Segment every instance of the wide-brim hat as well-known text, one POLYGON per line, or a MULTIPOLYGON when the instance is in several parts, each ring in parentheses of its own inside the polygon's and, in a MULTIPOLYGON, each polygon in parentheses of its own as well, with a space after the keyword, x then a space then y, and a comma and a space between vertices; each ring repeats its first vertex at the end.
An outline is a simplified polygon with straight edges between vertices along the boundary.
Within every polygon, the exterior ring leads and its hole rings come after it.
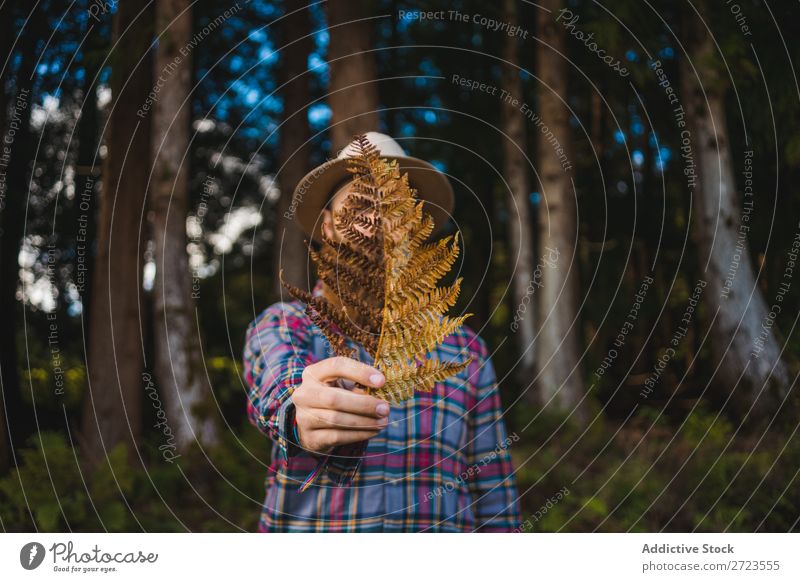
MULTIPOLYGON (((433 235, 440 230, 448 221, 453 209, 454 201, 453 189, 447 177, 430 163, 420 159, 407 156, 402 147, 390 136, 376 132, 367 132, 365 135, 369 142, 377 148, 381 157, 391 160, 397 160, 401 174, 408 173, 410 186, 417 190, 418 198, 425 201, 424 211, 430 214, 434 221, 433 235)), ((347 169, 347 159, 356 153, 355 140, 341 151, 337 157, 322 164, 304 176, 295 188, 292 204, 295 210, 295 218, 305 233, 318 243, 321 239, 322 213, 334 189, 340 187, 352 175, 347 169)))

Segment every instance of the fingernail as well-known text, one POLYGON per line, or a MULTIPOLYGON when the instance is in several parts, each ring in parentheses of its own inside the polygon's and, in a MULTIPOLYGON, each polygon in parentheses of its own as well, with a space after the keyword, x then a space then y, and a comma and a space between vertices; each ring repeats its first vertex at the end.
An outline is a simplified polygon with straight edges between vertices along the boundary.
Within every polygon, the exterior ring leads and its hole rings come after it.
POLYGON ((378 426, 382 428, 388 425, 388 417, 385 417, 378 420, 378 426))
POLYGON ((381 403, 376 406, 376 410, 377 414, 385 416, 389 414, 390 408, 388 404, 384 403, 381 403))
POLYGON ((378 373, 374 373, 370 375, 369 379, 371 384, 375 385, 380 384, 384 381, 384 378, 382 374, 378 373))

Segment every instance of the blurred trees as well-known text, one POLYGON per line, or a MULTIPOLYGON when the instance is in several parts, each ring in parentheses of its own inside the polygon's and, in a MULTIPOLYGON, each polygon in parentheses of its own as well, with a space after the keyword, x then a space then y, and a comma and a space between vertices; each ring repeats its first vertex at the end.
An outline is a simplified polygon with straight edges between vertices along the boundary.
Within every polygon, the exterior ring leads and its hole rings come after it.
MULTIPOLYGON (((0 374, 9 434, 9 441, 13 447, 21 446, 37 429, 36 418, 22 395, 26 387, 19 382, 19 352, 16 331, 20 325, 17 289, 19 282, 19 258, 25 227, 25 216, 30 181, 32 177, 34 142, 30 127, 36 64, 44 49, 46 29, 44 17, 46 5, 37 5, 31 8, 19 6, 31 23, 20 36, 6 38, 11 50, 17 50, 20 58, 14 81, 14 88, 10 102, 4 100, 5 125, 2 132, 2 182, 0 186, 2 214, 0 249, 0 320, 6 331, 0 334, 0 374)), ((5 81, 10 71, 13 53, 9 52, 3 66, 3 90, 5 94, 5 81)), ((14 13, 17 3, 10 3, 2 19, 14 13)))
MULTIPOLYGON (((533 402, 538 400, 534 386, 535 362, 535 290, 539 281, 535 280, 534 239, 530 214, 530 182, 529 169, 532 161, 526 151, 526 119, 520 110, 523 96, 522 80, 519 67, 519 43, 517 38, 509 36, 504 40, 502 88, 506 93, 502 101, 503 175, 508 188, 509 240, 513 300, 516 305, 511 330, 518 333, 517 343, 519 356, 515 370, 516 375, 523 390, 527 390, 526 398, 533 402)), ((519 26, 516 0, 503 0, 503 18, 513 26, 519 26)))
POLYGON ((330 42, 328 56, 330 71, 327 97, 332 113, 330 131, 333 157, 352 140, 353 136, 359 133, 379 130, 379 114, 377 76, 370 19, 373 15, 369 8, 375 6, 364 0, 353 0, 346 2, 336 1, 326 3, 330 42))
POLYGON ((579 347, 580 323, 577 310, 579 302, 578 271, 575 267, 578 234, 577 211, 577 195, 572 177, 574 173, 569 117, 565 28, 554 20, 563 5, 562 0, 546 0, 542 5, 546 10, 538 12, 537 73, 539 79, 538 98, 541 126, 537 128, 537 170, 543 205, 539 212, 539 252, 551 254, 554 266, 542 268, 539 295, 539 327, 536 353, 539 370, 538 387, 541 403, 565 411, 574 411, 577 416, 585 418, 584 385, 581 369, 581 351, 579 347))
MULTIPOLYGON (((410 151, 451 175, 457 201, 454 219, 445 230, 464 234, 460 309, 478 314, 470 323, 490 346, 511 428, 524 438, 518 455, 527 511, 567 483, 573 493, 539 525, 547 529, 754 527, 796 529, 799 503, 791 494, 797 458, 796 395, 791 391, 800 345, 792 323, 800 300, 800 286, 781 287, 799 215, 800 101, 790 74, 800 30, 797 7, 787 4, 746 12, 752 35, 745 38, 728 9, 695 2, 713 38, 687 3, 619 1, 610 7, 587 1, 536 3, 418 2, 334 0, 307 8, 299 1, 251 1, 219 20, 230 6, 198 0, 156 45, 152 10, 126 2, 90 17, 90 0, 63 3, 52 0, 33 7, 10 1, 0 7, 2 78, 0 120, 5 138, 12 115, 17 120, 1 191, 0 314, 0 341, 0 380, 18 468, 0 478, 0 514, 6 527, 81 528, 219 528, 252 527, 263 486, 264 440, 247 426, 243 412, 246 395, 239 368, 245 326, 278 296, 275 275, 279 267, 305 285, 306 250, 297 229, 284 218, 296 180, 342 148, 357 131, 388 130, 410 151), (206 422, 208 407, 187 405, 183 392, 209 379, 226 428, 209 450, 213 468, 191 446, 179 468, 160 461, 159 413, 144 392, 143 372, 155 372, 171 425, 206 422), (699 185, 688 189, 681 131, 653 65, 657 61, 685 107, 699 185), (664 358, 699 279, 709 281, 694 317, 667 363, 664 358), (584 436, 587 419, 541 416, 543 403, 568 414, 583 397, 602 408, 584 436), (784 290, 781 312, 759 358, 751 358, 773 297, 784 290), (744 162, 752 150, 754 205, 743 240, 744 162), (206 31, 152 100, 156 78, 185 44, 206 31), (785 396, 786 423, 774 422, 764 439, 756 426, 734 426, 744 413, 770 422, 785 396), (57 499, 83 483, 74 459, 98 466, 87 473, 87 494, 60 510, 57 499), (492 29, 471 19, 477 15, 519 25, 528 36, 492 29), (519 399, 535 376, 518 356, 536 353, 536 402, 519 399), (631 73, 622 77, 593 52, 586 34, 631 73), (445 10, 443 19, 399 18, 399 10, 445 10), (539 331, 530 350, 530 330, 510 327, 528 292, 530 301, 520 323, 539 331), (497 88, 496 94, 462 86, 453 75, 497 88), (147 473, 120 461, 139 450, 147 473), (224 516, 210 515, 202 497, 218 500, 224 516), (740 256, 729 293, 722 298, 733 257, 740 256), (53 484, 42 471, 45 454, 52 457, 53 484), (27 493, 42 509, 33 516, 24 505, 27 493), (521 101, 516 108, 500 97, 501 88, 521 101), (24 89, 29 107, 13 109, 24 89), (199 494, 185 497, 186 479, 199 494), (735 497, 753 499, 737 508, 735 497), (448 9, 468 16, 452 20, 448 9)), ((163 18, 188 4, 156 0, 163 18)))
POLYGON ((280 22, 282 34, 280 81, 284 100, 280 140, 278 179, 280 190, 280 200, 277 208, 273 258, 276 268, 274 275, 276 294, 282 295, 278 274, 282 270, 286 281, 299 288, 306 288, 308 284, 308 258, 304 234, 294 219, 292 201, 295 187, 311 168, 311 134, 308 119, 308 109, 311 101, 310 74, 307 70, 309 54, 313 46, 310 17, 304 0, 286 0, 286 14, 280 22))
MULTIPOLYGON (((711 330, 711 343, 717 380, 723 389, 730 408, 740 415, 762 423, 767 423, 781 407, 791 388, 791 378, 784 362, 764 297, 754 274, 748 243, 751 217, 757 201, 751 184, 746 194, 736 184, 726 113, 725 94, 730 87, 725 68, 718 55, 713 34, 693 11, 683 15, 685 49, 692 59, 682 59, 681 78, 690 131, 681 151, 686 157, 686 168, 692 170, 686 181, 692 183, 696 165, 697 189, 690 188, 697 217, 694 222, 696 238, 700 253, 701 276, 708 279, 707 301, 711 330)), ((753 171, 753 150, 744 150, 736 161, 745 171, 753 171)), ((698 2, 696 6, 706 15, 712 9, 708 2, 698 2)))
MULTIPOLYGON (((2 334, 8 337, 0 341, 0 401, 0 473, 6 469, 10 461, 11 453, 6 422, 6 394, 19 391, 18 368, 16 346, 16 338, 14 334, 2 334)), ((3 64, 0 74, 0 135, 5 136, 7 114, 6 83, 9 77, 9 64, 13 42, 13 2, 9 1, 0 5, 0 59, 3 64)), ((10 275, 16 288, 16 262, 9 263, 3 256, 3 250, 8 243, 6 236, 4 225, 0 223, 0 276, 1 281, 0 286, 12 287, 7 279, 10 275)), ((0 211, 3 211, 3 220, 7 216, 5 212, 5 200, 8 194, 7 180, 0 184, 0 211)), ((7 314, 12 311, 12 324, 16 318, 16 306, 13 301, 3 312, 7 314)))
MULTIPOLYGON (((86 230, 83 239, 76 246, 76 257, 83 259, 83 277, 78 286, 81 303, 88 306, 92 305, 93 278, 95 271, 93 245, 96 240, 97 221, 95 217, 96 211, 100 206, 98 180, 101 176, 102 159, 99 150, 101 135, 100 127, 101 115, 98 105, 97 93, 101 83, 100 78, 107 54, 108 47, 102 26, 88 18, 85 27, 86 48, 83 53, 84 70, 79 100, 80 115, 76 124, 75 133, 78 139, 78 148, 76 160, 75 193, 79 200, 75 214, 75 220, 86 230)), ((84 338, 89 343, 91 326, 87 326, 84 338)))
POLYGON ((216 443, 219 439, 216 412, 202 357, 194 300, 194 296, 199 293, 199 277, 189 269, 186 226, 189 195, 188 189, 190 109, 193 23, 190 0, 159 0, 156 4, 156 33, 158 41, 154 62, 154 77, 160 90, 152 110, 152 194, 148 206, 152 216, 152 235, 154 246, 155 272, 153 295, 155 377, 165 404, 166 414, 179 451, 185 452, 192 443, 199 442, 206 446, 216 443))
POLYGON ((136 114, 145 104, 153 88, 151 42, 153 27, 153 3, 142 8, 130 2, 121 3, 113 17, 114 34, 110 56, 111 64, 109 117, 103 132, 109 155, 104 160, 94 268, 92 302, 89 306, 88 380, 82 418, 82 444, 89 464, 98 464, 117 444, 124 443, 133 457, 142 436, 142 408, 144 345, 142 322, 147 320, 142 307, 142 261, 146 237, 143 231, 145 202, 148 185, 151 131, 149 114, 142 118, 136 114))

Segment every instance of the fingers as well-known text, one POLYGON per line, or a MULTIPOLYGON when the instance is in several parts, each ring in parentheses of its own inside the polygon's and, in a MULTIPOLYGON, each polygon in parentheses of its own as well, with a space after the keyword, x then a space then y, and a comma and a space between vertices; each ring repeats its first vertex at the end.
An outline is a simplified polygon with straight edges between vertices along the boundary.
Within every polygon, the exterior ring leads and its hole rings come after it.
POLYGON ((322 409, 338 411, 355 415, 367 416, 374 419, 388 416, 390 409, 388 403, 375 397, 365 394, 332 387, 315 381, 303 382, 303 389, 295 392, 293 399, 297 406, 312 409, 322 409))
POLYGON ((298 420, 303 420, 302 424, 314 430, 325 429, 352 430, 360 431, 365 430, 373 431, 373 435, 387 426, 388 422, 388 417, 377 418, 347 413, 336 410, 322 409, 303 409, 296 413, 304 418, 298 420))
POLYGON ((304 381, 308 375, 323 383, 343 378, 371 387, 381 387, 386 382, 383 374, 375 368, 353 359, 339 356, 322 360, 305 368, 303 375, 304 381))
POLYGON ((298 423, 298 435, 301 447, 317 453, 328 454, 338 446, 369 440, 378 434, 389 423, 387 418, 378 420, 325 409, 298 409, 296 418, 298 423))
POLYGON ((356 415, 361 415, 375 418, 388 417, 390 410, 389 404, 378 398, 365 394, 356 394, 349 391, 338 389, 332 389, 328 387, 322 395, 320 400, 321 408, 336 410, 356 415))
POLYGON ((375 431, 344 430, 328 429, 321 429, 312 431, 317 446, 328 452, 334 447, 358 442, 368 440, 376 435, 375 431))
POLYGON ((330 385, 335 380, 343 379, 370 387, 381 387, 385 382, 384 376, 374 368, 350 358, 336 357, 320 361, 305 368, 301 385, 292 393, 300 442, 305 449, 327 454, 336 446, 364 441, 373 437, 387 426, 390 408, 388 403, 366 393, 361 389, 348 390, 330 385))

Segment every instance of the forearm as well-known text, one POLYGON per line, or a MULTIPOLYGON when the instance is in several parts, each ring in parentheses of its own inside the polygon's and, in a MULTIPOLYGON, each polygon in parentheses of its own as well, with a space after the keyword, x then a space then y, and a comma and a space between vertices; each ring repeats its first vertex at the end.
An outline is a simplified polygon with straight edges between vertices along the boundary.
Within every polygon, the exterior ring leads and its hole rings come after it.
POLYGON ((294 405, 291 396, 293 391, 302 381, 303 368, 314 362, 308 349, 306 332, 290 312, 273 305, 247 329, 244 359, 245 379, 249 389, 247 407, 247 412, 250 422, 279 445, 288 457, 300 452, 293 438, 294 405))

